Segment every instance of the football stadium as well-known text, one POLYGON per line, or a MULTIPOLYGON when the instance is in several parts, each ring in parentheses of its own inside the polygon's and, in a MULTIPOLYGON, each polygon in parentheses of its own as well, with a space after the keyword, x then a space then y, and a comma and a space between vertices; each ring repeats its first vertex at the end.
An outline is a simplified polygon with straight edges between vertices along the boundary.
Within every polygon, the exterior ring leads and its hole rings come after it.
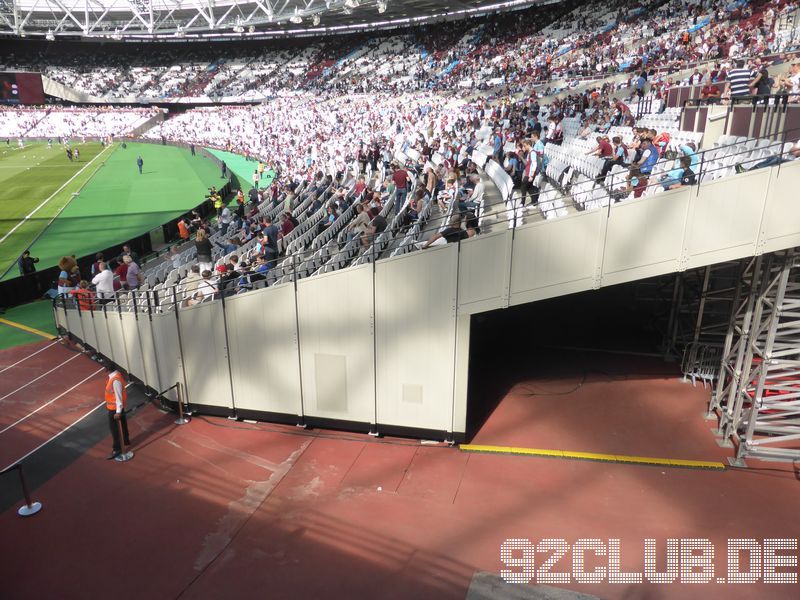
POLYGON ((0 0, 0 595, 3 599, 434 598, 473 600, 787 599, 800 597, 800 7, 788 0, 215 0, 188 3, 175 0, 0 0))

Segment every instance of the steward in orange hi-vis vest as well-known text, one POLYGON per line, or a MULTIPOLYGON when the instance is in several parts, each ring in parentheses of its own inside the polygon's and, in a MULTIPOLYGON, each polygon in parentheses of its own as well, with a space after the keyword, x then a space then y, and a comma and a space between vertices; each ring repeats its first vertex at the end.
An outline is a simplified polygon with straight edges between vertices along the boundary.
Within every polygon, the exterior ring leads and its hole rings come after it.
POLYGON ((122 460, 122 444, 123 440, 126 446, 130 445, 129 435, 125 411, 127 394, 126 389, 126 382, 123 375, 118 371, 113 363, 107 363, 108 377, 105 387, 105 403, 107 411, 110 432, 113 440, 112 451, 108 459, 122 460))
POLYGON ((126 406, 126 400, 127 396, 126 387, 126 383, 122 375, 119 372, 115 371, 109 375, 106 385, 105 395, 106 408, 110 411, 116 411, 116 406, 117 400, 113 385, 115 381, 119 381, 122 388, 121 398, 122 410, 124 410, 126 406))

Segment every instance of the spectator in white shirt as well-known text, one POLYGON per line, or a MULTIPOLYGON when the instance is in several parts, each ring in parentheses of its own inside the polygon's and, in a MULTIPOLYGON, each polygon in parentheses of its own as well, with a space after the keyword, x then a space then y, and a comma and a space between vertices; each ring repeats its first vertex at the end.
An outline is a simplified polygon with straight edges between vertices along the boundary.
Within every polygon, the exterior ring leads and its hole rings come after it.
POLYGON ((99 272, 93 277, 92 282, 95 287, 97 293, 98 303, 104 303, 114 298, 114 288, 113 284, 114 278, 114 274, 108 267, 106 262, 99 262, 98 265, 99 272))

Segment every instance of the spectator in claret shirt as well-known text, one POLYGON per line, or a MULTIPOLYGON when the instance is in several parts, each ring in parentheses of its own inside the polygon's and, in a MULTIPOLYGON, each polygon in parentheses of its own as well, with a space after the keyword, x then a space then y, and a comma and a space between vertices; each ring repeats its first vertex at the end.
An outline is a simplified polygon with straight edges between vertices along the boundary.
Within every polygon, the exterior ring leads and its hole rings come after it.
POLYGON ((714 83, 706 83, 701 90, 700 98, 703 99, 708 100, 711 102, 719 102, 722 93, 718 85, 714 83))
POLYGON ((365 190, 367 186, 365 181, 365 177, 363 175, 359 176, 359 177, 354 189, 353 194, 357 197, 365 190))
POLYGON ((407 194, 410 178, 407 171, 399 165, 396 165, 392 174, 392 181, 395 186, 395 213, 399 214, 400 210, 405 202, 407 194))
POLYGON ((283 213, 280 218, 281 236, 285 237, 295 228, 294 223, 292 222, 290 213, 283 213))
POLYGON ((609 159, 613 157, 613 148, 609 142, 607 136, 597 136, 596 138, 597 146, 593 149, 585 153, 588 155, 593 155, 602 158, 607 158, 609 159))

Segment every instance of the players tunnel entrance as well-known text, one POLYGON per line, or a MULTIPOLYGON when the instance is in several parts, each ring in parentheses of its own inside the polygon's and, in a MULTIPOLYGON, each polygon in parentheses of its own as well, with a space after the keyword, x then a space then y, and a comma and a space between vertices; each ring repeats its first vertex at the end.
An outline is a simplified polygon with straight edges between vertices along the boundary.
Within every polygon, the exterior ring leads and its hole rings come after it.
MULTIPOLYGON (((472 317, 471 326, 466 439, 475 443, 488 442, 475 439, 477 433, 493 428, 494 422, 511 395, 520 394, 530 399, 518 416, 517 427, 524 427, 524 419, 536 419, 538 398, 563 398, 566 403, 568 396, 589 379, 626 377, 645 372, 665 373, 677 377, 679 363, 664 360, 674 276, 639 281, 483 313, 472 317)), ((504 439, 489 440, 500 444, 504 439)))

